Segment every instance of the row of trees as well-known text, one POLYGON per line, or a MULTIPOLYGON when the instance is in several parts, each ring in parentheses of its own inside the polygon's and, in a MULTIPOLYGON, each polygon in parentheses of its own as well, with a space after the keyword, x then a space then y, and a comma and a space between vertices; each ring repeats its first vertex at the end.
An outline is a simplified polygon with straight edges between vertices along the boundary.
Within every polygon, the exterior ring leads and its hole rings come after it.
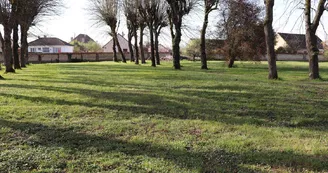
MULTIPOLYGON (((180 69, 180 45, 182 33, 182 27, 184 16, 188 15, 193 8, 201 4, 204 8, 204 17, 203 26, 201 30, 200 46, 202 69, 207 69, 207 63, 205 38, 207 26, 209 21, 208 17, 211 12, 225 6, 230 7, 222 10, 223 24, 221 27, 228 41, 226 48, 230 68, 237 56, 245 56, 252 57, 262 52, 263 48, 266 48, 269 67, 269 79, 277 79, 278 77, 276 62, 276 56, 274 48, 275 37, 272 25, 274 0, 264 0, 265 6, 265 18, 262 22, 258 22, 260 9, 248 0, 167 0, 163 1, 159 0, 92 0, 92 5, 91 10, 97 20, 109 26, 111 30, 110 34, 113 38, 114 61, 118 61, 116 50, 116 46, 121 55, 123 63, 127 61, 118 41, 117 32, 119 21, 119 15, 124 14, 126 18, 128 30, 128 38, 130 45, 131 59, 138 65, 141 57, 141 63, 145 63, 145 58, 143 46, 143 38, 144 30, 148 28, 150 37, 151 57, 152 66, 160 65, 160 60, 158 50, 158 38, 163 27, 169 26, 172 39, 173 63, 175 69, 180 69), (264 27, 265 45, 258 38, 251 36, 262 32, 264 27), (258 44, 245 44, 251 41, 258 44), (242 14, 243 18, 237 18, 235 17, 242 14), (132 46, 133 37, 135 46, 132 46), (245 53, 244 49, 251 50, 245 53), (138 38, 139 40, 139 49, 138 46, 138 38)), ((56 12, 56 7, 60 5, 60 0, 0 0, 0 22, 3 26, 4 30, 4 35, 0 34, 0 40, 2 44, 4 60, 5 60, 6 72, 15 72, 15 70, 26 66, 27 52, 27 33, 29 29, 40 17, 51 14, 56 12), (21 36, 21 60, 18 59, 18 26, 20 26, 21 36), (11 44, 11 34, 13 34, 13 47, 11 44)), ((306 33, 306 39, 309 59, 310 79, 315 79, 319 78, 318 51, 315 34, 320 22, 320 18, 325 10, 325 6, 326 0, 318 0, 316 10, 312 7, 314 2, 309 0, 305 0, 304 7, 304 13, 306 33)))
POLYGON ((111 31, 110 34, 113 38, 114 61, 118 61, 117 56, 116 48, 117 48, 122 57, 122 61, 126 63, 126 59, 118 40, 117 33, 117 28, 119 21, 118 19, 120 14, 124 14, 127 23, 128 35, 129 48, 131 53, 131 61, 135 61, 136 64, 139 64, 139 58, 141 58, 141 63, 146 63, 146 58, 145 56, 143 38, 145 29, 148 28, 150 37, 151 57, 152 66, 160 65, 160 59, 158 49, 159 42, 158 39, 161 33, 162 28, 168 26, 169 5, 165 1, 157 0, 93 0, 91 11, 95 16, 96 20, 109 26, 111 31), (135 42, 133 47, 132 42, 135 42), (139 44, 137 43, 139 38, 139 44))
MULTIPOLYGON (((236 57, 259 57, 266 52, 269 66, 269 79, 278 79, 276 60, 276 56, 274 48, 275 40, 275 35, 272 26, 274 0, 264 0, 265 8, 265 17, 263 21, 261 18, 261 8, 249 0, 168 0, 164 1, 158 0, 94 0, 93 12, 99 19, 111 27, 111 34, 115 41, 114 48, 114 58, 117 62, 115 47, 117 46, 124 63, 126 61, 117 39, 117 27, 119 11, 123 10, 126 18, 128 30, 128 39, 130 43, 131 60, 138 64, 141 56, 141 62, 145 64, 145 59, 143 49, 143 36, 145 28, 148 28, 150 37, 151 57, 152 66, 160 65, 160 61, 158 53, 158 37, 163 27, 169 26, 172 40, 173 60, 174 69, 180 69, 180 45, 182 33, 181 31, 184 17, 196 6, 202 5, 204 14, 203 26, 201 30, 200 44, 201 68, 207 70, 206 37, 206 31, 209 20, 208 16, 213 11, 221 9, 222 13, 221 16, 223 21, 219 25, 220 30, 224 33, 227 43, 224 48, 229 61, 228 66, 232 67, 236 57), (133 37, 135 46, 132 46, 133 37), (138 39, 140 50, 138 47, 138 39)), ((313 2, 309 0, 305 0, 304 13, 306 29, 306 36, 308 51, 310 62, 310 79, 314 79, 319 78, 318 51, 315 34, 319 24, 322 15, 325 9, 325 0, 319 0, 316 10, 311 10, 313 2), (312 18, 311 13, 315 13, 312 18)))
POLYGON ((60 0, 0 0, 0 23, 3 27, 3 36, 0 32, 0 41, 2 46, 2 50, 4 59, 6 73, 15 72, 15 69, 20 69, 26 67, 26 62, 28 55, 28 44, 27 40, 29 28, 34 25, 42 19, 40 18, 57 13, 57 9, 60 5, 60 0), (21 35, 20 39, 21 45, 21 54, 19 60, 19 54, 18 50, 19 46, 19 26, 21 35))

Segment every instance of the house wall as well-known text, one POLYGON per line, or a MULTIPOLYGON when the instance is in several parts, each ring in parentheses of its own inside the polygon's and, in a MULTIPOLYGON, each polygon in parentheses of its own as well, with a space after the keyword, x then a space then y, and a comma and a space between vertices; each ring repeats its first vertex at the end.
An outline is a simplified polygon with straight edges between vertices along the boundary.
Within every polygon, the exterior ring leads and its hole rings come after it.
POLYGON ((49 48, 49 52, 45 52, 48 53, 57 53, 59 52, 54 52, 55 47, 56 48, 59 48, 61 50, 60 53, 73 53, 74 47, 72 46, 29 46, 28 49, 29 52, 32 52, 33 47, 36 51, 34 52, 39 53, 45 53, 41 50, 43 50, 43 48, 49 48))
MULTIPOLYGON (((118 39, 123 52, 128 53, 130 53, 128 41, 124 38, 122 36, 118 35, 118 39)), ((103 52, 113 53, 113 40, 109 41, 106 45, 103 46, 103 52)), ((116 47, 117 52, 119 52, 117 46, 116 47)))

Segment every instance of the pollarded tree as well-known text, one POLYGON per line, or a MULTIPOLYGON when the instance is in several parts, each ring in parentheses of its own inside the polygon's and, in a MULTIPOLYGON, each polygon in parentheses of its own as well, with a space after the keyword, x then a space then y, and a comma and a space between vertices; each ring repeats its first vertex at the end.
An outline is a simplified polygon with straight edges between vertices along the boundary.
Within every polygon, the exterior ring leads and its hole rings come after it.
POLYGON ((317 41, 316 32, 319 25, 321 16, 322 16, 324 11, 325 11, 325 6, 326 0, 319 0, 317 8, 314 17, 313 21, 311 21, 312 17, 311 18, 312 5, 313 1, 309 0, 305 0, 304 16, 305 18, 306 39, 306 42, 309 59, 309 78, 312 79, 317 79, 320 77, 319 74, 319 67, 318 58, 319 50, 317 45, 317 41))
POLYGON ((117 28, 118 22, 119 0, 92 0, 93 3, 91 9, 92 14, 97 18, 95 19, 99 22, 104 23, 109 26, 111 30, 110 34, 113 38, 113 42, 114 60, 117 55, 116 54, 116 48, 117 46, 119 52, 120 52, 122 59, 123 62, 126 62, 126 59, 119 42, 117 35, 117 28))
POLYGON ((140 1, 140 3, 138 7, 139 9, 139 13, 144 20, 147 25, 149 29, 150 40, 151 54, 151 58, 152 66, 155 67, 156 67, 155 53, 154 48, 154 14, 156 10, 157 2, 156 0, 142 0, 144 1, 140 1))
POLYGON ((278 75, 276 63, 276 55, 274 47, 275 43, 275 36, 272 25, 273 21, 273 14, 274 0, 264 0, 265 4, 266 12, 264 23, 265 40, 266 42, 267 56, 269 68, 269 73, 268 78, 271 79, 278 79, 278 75))
MULTIPOLYGON (((139 33, 139 46, 140 54, 141 62, 142 64, 146 64, 145 52, 144 47, 143 39, 144 35, 144 31, 146 27, 146 21, 139 13, 138 17, 138 21, 139 33)), ((139 12, 139 7, 138 9, 138 14, 139 12)))
POLYGON ((181 69, 180 60, 180 45, 182 33, 181 31, 182 27, 183 17, 188 14, 194 6, 196 0, 165 0, 168 4, 168 10, 167 10, 170 28, 172 40, 173 56, 174 69, 181 69))
POLYGON ((126 17, 128 30, 128 38, 129 46, 131 57, 131 62, 134 58, 136 64, 139 64, 139 59, 138 40, 138 36, 137 31, 139 26, 138 19, 138 9, 139 1, 137 0, 125 0, 124 3, 124 12, 126 17), (132 37, 134 37, 135 48, 134 50, 131 41, 132 43, 132 37))
POLYGON ((21 36, 21 54, 20 59, 21 67, 26 67, 26 65, 28 58, 28 41, 27 43, 28 32, 31 26, 35 26, 38 22, 42 21, 43 18, 57 14, 59 9, 62 5, 61 0, 15 0, 18 2, 17 5, 17 21, 20 26, 21 36))
POLYGON ((15 13, 17 6, 17 1, 5 0, 0 0, 0 23, 2 24, 4 31, 4 35, 3 37, 1 33, 0 35, 1 39, 0 39, 3 46, 3 53, 4 61, 6 69, 5 71, 6 73, 11 72, 15 72, 14 68, 13 67, 12 46, 11 40, 11 36, 15 21, 15 13))
POLYGON ((219 0, 203 0, 204 2, 204 17, 203 26, 201 32, 201 41, 200 48, 201 56, 201 60, 202 66, 201 64, 201 69, 208 69, 207 65, 206 48, 206 31, 208 24, 208 20, 209 14, 213 11, 218 9, 219 0))
POLYGON ((154 36, 154 44, 156 61, 157 65, 160 65, 159 44, 159 37, 163 28, 167 26, 168 26, 168 19, 167 12, 166 12, 168 7, 166 2, 160 0, 156 0, 156 7, 154 13, 154 26, 153 24, 154 30, 153 28, 154 36))

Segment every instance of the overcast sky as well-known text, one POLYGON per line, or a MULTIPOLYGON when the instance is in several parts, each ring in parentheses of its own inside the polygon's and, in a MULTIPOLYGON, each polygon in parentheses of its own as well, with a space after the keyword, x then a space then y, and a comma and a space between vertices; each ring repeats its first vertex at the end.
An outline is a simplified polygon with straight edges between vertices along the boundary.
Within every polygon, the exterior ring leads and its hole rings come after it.
MULTIPOLYGON (((65 41, 69 42, 71 38, 81 33, 83 34, 87 34, 102 45, 106 43, 111 39, 108 33, 110 31, 108 27, 102 27, 96 24, 92 19, 91 14, 87 11, 90 0, 63 0, 66 7, 62 11, 59 16, 52 17, 43 21, 30 31, 34 34, 41 36, 45 35, 50 36, 57 37, 65 41)), ((297 9, 291 12, 291 8, 286 8, 289 6, 294 6, 287 3, 288 0, 276 0, 274 18, 274 29, 279 32, 296 33, 304 33, 304 23, 301 23, 302 19, 298 20, 299 16, 301 16, 302 11, 301 9, 297 9), (290 17, 289 21, 286 20, 289 15, 290 17)), ((185 44, 189 38, 197 37, 202 24, 202 13, 196 12, 186 18, 185 24, 190 29, 185 29, 183 33, 184 37, 183 38, 182 44, 185 44)), ((160 41, 165 45, 170 45, 171 42, 169 33, 167 30, 163 33, 160 41)), ((217 14, 212 14, 209 24, 209 31, 213 30, 218 18, 217 14)), ((317 34, 322 40, 327 40, 323 27, 320 27, 317 34)), ((126 32, 126 26, 124 22, 121 22, 119 32, 126 32)), ((328 18, 326 13, 322 19, 322 23, 327 23, 328 18)), ((31 37, 29 40, 35 39, 37 37, 31 37)), ((263 4, 263 0, 257 2, 263 4)))

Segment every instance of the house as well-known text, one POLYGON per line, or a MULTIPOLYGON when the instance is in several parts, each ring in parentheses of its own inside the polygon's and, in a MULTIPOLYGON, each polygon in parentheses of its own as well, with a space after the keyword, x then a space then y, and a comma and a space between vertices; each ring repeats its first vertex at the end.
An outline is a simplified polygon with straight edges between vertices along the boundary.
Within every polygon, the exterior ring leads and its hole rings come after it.
MULTIPOLYGON (((168 48, 160 44, 158 46, 158 52, 161 53, 171 53, 172 52, 171 49, 168 48)), ((151 48, 150 45, 146 45, 147 47, 147 52, 150 53, 151 52, 151 48)))
POLYGON ((29 52, 44 53, 72 53, 74 48, 74 46, 60 39, 52 37, 42 37, 44 38, 39 38, 36 40, 29 43, 28 50, 29 52))
POLYGON ((95 42, 92 38, 85 34, 79 34, 78 36, 73 39, 72 37, 71 41, 77 41, 82 43, 95 42))
MULTIPOLYGON (((280 53, 303 53, 307 52, 306 42, 306 38, 304 34, 300 34, 282 33, 277 33, 276 37, 276 41, 275 50, 280 53)), ((324 51, 323 42, 317 35, 317 45, 320 52, 322 52, 324 51)))
MULTIPOLYGON (((128 40, 123 37, 123 36, 119 34, 117 35, 119 43, 123 52, 125 53, 129 53, 130 51, 129 52, 129 47, 128 40)), ((103 46, 103 52, 106 52, 113 53, 113 39, 111 39, 108 43, 103 46)), ((118 53, 118 49, 116 46, 116 50, 118 53)))

